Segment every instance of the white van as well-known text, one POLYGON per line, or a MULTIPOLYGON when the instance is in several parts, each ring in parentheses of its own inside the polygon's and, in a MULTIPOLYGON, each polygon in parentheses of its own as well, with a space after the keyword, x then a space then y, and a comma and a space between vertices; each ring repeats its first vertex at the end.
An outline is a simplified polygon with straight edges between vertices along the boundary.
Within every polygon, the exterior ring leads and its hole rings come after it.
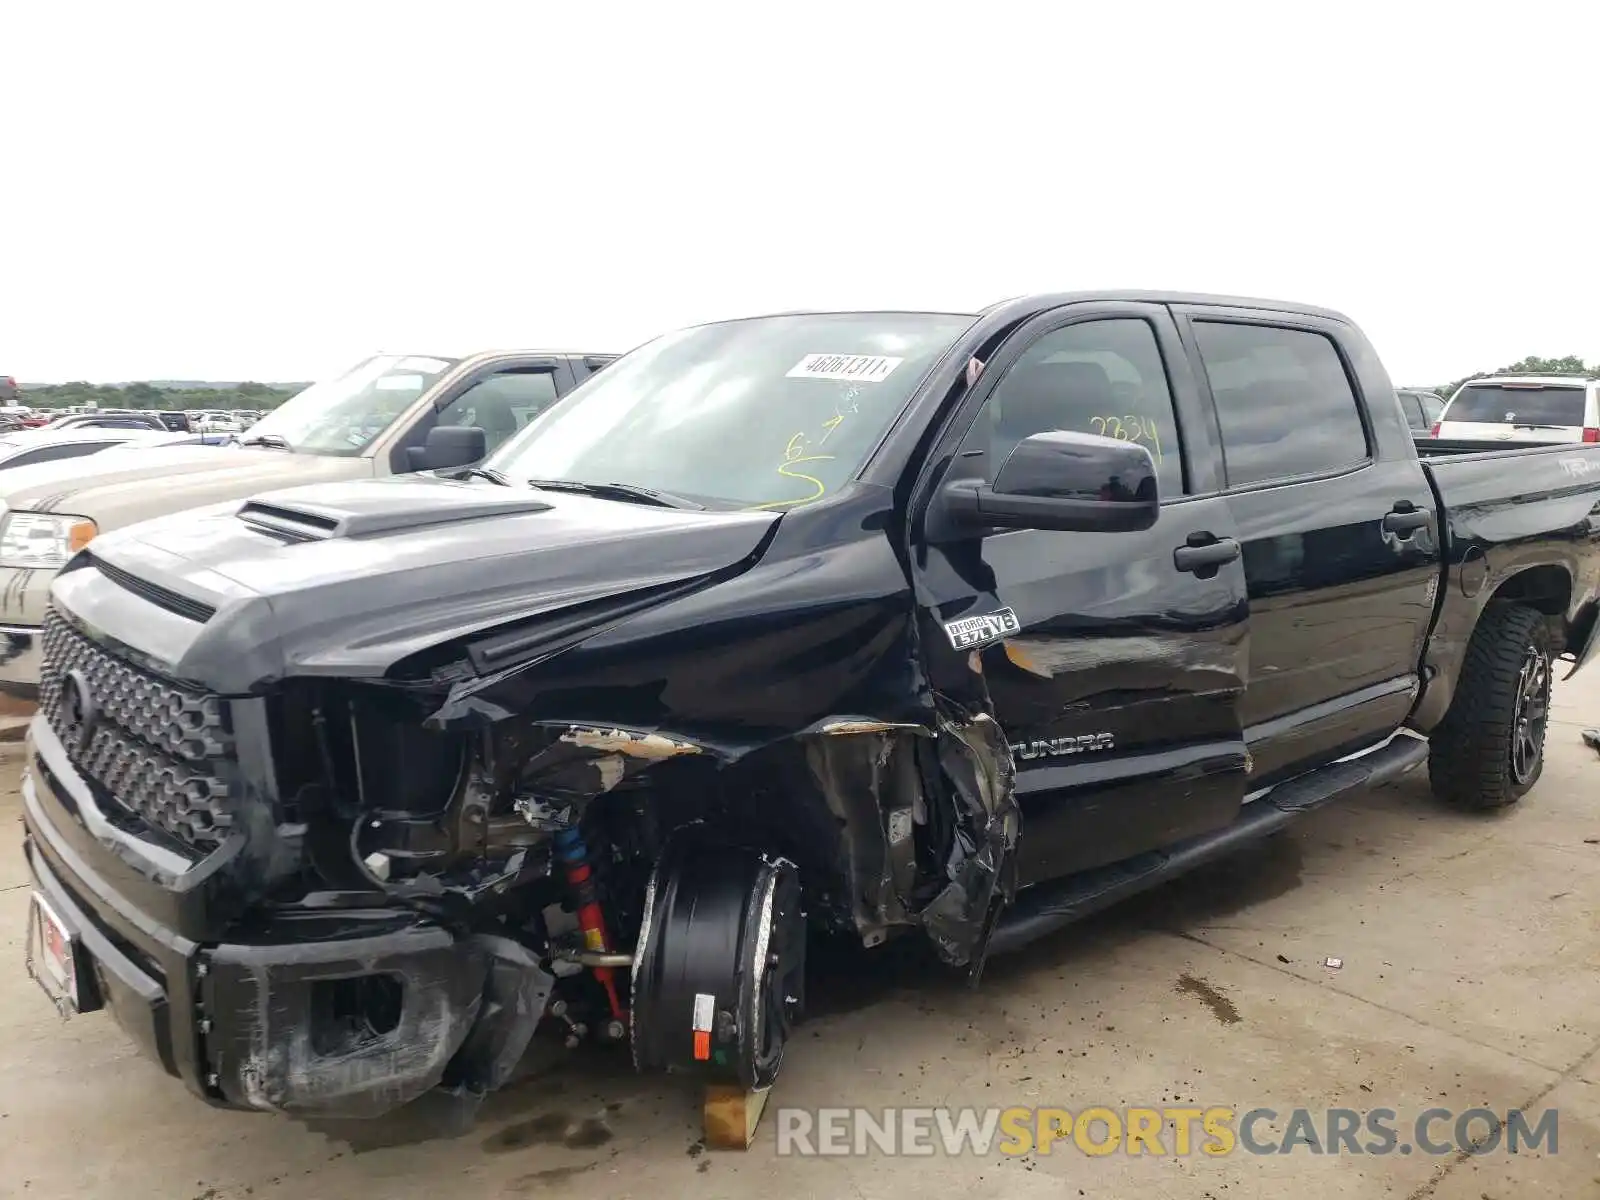
POLYGON ((1600 442, 1600 381, 1579 376, 1493 376, 1468 380, 1451 396, 1432 435, 1444 439, 1544 442, 1600 442))

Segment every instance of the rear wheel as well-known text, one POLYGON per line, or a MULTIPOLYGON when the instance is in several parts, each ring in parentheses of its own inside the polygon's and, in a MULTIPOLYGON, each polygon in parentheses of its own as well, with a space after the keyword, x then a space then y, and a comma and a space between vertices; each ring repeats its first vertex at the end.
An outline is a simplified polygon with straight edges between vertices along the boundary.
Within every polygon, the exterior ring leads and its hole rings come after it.
POLYGON ((1487 608, 1472 636, 1451 707, 1430 740, 1429 772, 1432 789, 1437 797, 1465 810, 1482 811, 1508 807, 1529 791, 1542 773, 1552 680, 1551 654, 1545 616, 1535 610, 1512 604, 1487 608))

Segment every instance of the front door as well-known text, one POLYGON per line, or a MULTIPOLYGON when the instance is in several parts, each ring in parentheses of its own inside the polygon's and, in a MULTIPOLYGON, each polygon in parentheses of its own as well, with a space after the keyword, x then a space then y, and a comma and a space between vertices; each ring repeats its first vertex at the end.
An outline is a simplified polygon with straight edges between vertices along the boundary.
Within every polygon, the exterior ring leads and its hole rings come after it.
POLYGON ((915 572, 926 669, 936 691, 967 707, 989 705, 1012 748, 1022 825, 1017 864, 1023 885, 1107 863, 1228 824, 1236 817, 1244 795, 1247 761, 1239 713, 1247 666, 1247 609, 1243 566, 1229 508, 1215 493, 1215 468, 1194 380, 1170 316, 1163 306, 1120 303, 1070 306, 1042 315, 1018 330, 992 355, 958 411, 949 468, 931 486, 959 477, 992 478, 1020 439, 1047 430, 1078 431, 1137 441, 1149 448, 1158 465, 1162 515, 1149 531, 1113 534, 1018 530, 964 537, 940 526, 937 502, 930 507, 915 572))

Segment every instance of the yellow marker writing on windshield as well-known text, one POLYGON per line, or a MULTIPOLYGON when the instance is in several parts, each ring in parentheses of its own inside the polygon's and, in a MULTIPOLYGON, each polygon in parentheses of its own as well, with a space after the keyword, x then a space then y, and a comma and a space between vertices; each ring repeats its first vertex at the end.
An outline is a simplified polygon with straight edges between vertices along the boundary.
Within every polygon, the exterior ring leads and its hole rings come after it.
MULTIPOLYGON (((792 434, 785 447, 783 460, 777 468, 777 473, 784 478, 797 480, 809 484, 813 490, 809 495, 752 505, 753 509, 764 509, 809 503, 824 495, 827 489, 825 483, 815 476, 797 469, 802 464, 831 461, 837 456, 829 454, 807 454, 806 431, 800 430, 792 434)), ((843 422, 845 415, 836 411, 833 416, 822 422, 823 434, 816 444, 819 449, 843 422)))

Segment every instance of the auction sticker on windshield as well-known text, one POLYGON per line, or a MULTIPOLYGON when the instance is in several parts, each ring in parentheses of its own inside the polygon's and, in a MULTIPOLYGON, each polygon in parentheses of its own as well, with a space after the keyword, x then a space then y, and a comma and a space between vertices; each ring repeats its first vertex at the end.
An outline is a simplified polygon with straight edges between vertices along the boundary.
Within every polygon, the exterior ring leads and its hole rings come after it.
POLYGON ((836 380, 856 382, 880 382, 903 362, 904 358, 872 355, 847 355, 824 353, 808 354, 786 373, 786 377, 836 380))

